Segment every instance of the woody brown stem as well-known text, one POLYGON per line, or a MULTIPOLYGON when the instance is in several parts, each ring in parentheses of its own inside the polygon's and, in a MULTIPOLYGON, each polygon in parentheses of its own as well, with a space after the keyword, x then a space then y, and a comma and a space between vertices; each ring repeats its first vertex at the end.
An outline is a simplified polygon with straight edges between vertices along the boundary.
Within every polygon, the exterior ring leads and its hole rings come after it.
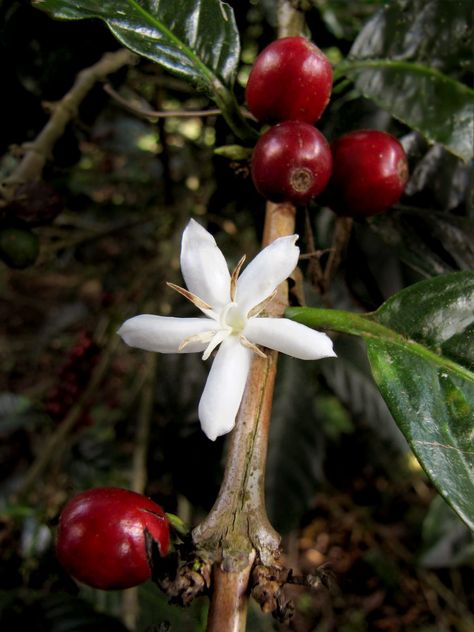
MULTIPOLYGON (((264 478, 271 410, 277 363, 277 352, 266 350, 266 358, 256 356, 253 360, 248 380, 234 430, 231 437, 224 477, 216 503, 205 520, 193 530, 193 538, 195 545, 214 562, 214 588, 208 622, 208 631, 221 630, 240 630, 241 620, 246 621, 242 609, 244 595, 240 587, 248 585, 248 580, 255 557, 264 564, 273 565, 280 554, 280 537, 270 524, 266 512, 264 494, 264 478), (229 596, 224 603, 221 598, 224 584, 229 596)), ((268 203, 262 245, 266 246, 276 238, 294 233, 295 209, 292 205, 268 203)), ((272 316, 281 316, 287 304, 287 282, 281 285, 266 311, 272 316)))
MULTIPOLYGON (((192 535, 197 547, 207 551, 213 560, 213 590, 208 618, 207 632, 243 632, 245 628, 250 576, 255 560, 266 565, 273 565, 280 554, 280 536, 270 525, 266 511, 264 493, 264 482, 270 419, 277 364, 277 352, 267 351, 267 358, 254 357, 235 428, 231 436, 223 482, 215 504, 205 521, 195 528, 192 535)), ((286 203, 276 204, 267 201, 262 248, 279 237, 293 234, 295 229, 295 206, 286 203)), ((288 0, 279 0, 278 9, 279 37, 301 34, 303 25, 299 13, 293 10, 288 0)), ((288 288, 286 281, 280 285, 274 298, 267 306, 266 311, 270 316, 280 317, 288 304, 288 288)))
POLYGON ((16 168, 4 182, 4 195, 7 199, 18 185, 28 181, 38 180, 41 176, 45 163, 49 159, 55 143, 61 138, 68 123, 76 114, 80 104, 95 84, 125 65, 133 63, 136 58, 130 51, 122 49, 114 52, 107 53, 94 65, 79 72, 72 87, 59 102, 53 105, 51 117, 34 141, 25 146, 24 156, 16 168))
POLYGON ((212 616, 210 616, 207 628, 207 632, 223 632, 223 622, 226 622, 225 632, 245 632, 246 628, 247 608, 249 595, 248 594, 248 585, 251 571, 255 555, 254 553, 249 556, 248 563, 243 570, 237 572, 227 571, 223 570, 219 564, 215 564, 213 570, 213 583, 212 616))

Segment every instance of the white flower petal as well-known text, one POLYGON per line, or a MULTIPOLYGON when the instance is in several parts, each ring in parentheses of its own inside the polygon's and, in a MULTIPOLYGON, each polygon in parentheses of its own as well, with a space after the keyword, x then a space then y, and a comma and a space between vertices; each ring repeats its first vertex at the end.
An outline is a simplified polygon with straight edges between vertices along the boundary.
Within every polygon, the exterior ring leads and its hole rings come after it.
POLYGON ((297 234, 278 238, 258 254, 245 269, 238 280, 237 285, 236 301, 244 313, 264 300, 291 274, 296 267, 299 255, 299 248, 294 244, 298 238, 297 234))
POLYGON ((213 336, 205 350, 202 359, 204 361, 208 359, 213 351, 230 333, 226 330, 218 330, 213 336))
POLYGON ((218 436, 228 433, 233 429, 250 368, 252 352, 241 345, 236 337, 229 337, 224 340, 215 357, 199 404, 199 417, 203 431, 211 440, 215 440, 218 436))
MULTIPOLYGON (((180 345, 186 338, 215 329, 217 324, 208 318, 186 318, 164 317, 155 315, 143 314, 126 320, 117 332, 128 345, 150 351, 165 353, 177 353, 180 345)), ((199 352, 204 350, 210 341, 199 342, 195 341, 185 346, 181 353, 199 352)))
POLYGON ((244 331, 245 336, 252 342, 303 360, 314 360, 326 357, 335 357, 332 341, 326 334, 314 330, 306 326, 284 318, 253 318, 248 321, 244 331))
POLYGON ((181 269, 183 277, 189 290, 214 308, 214 310, 218 310, 230 301, 230 276, 226 261, 222 253, 211 234, 192 218, 183 232, 181 247, 181 269))

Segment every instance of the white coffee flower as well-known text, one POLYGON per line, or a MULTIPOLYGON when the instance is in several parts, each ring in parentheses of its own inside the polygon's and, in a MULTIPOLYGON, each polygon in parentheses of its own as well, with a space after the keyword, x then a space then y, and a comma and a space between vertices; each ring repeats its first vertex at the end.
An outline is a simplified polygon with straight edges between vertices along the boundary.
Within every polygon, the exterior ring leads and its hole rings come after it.
POLYGON ((300 249, 295 245, 298 235, 278 238, 258 254, 239 276, 245 257, 242 258, 234 272, 230 274, 224 257, 211 234, 195 221, 191 219, 183 233, 181 248, 181 269, 188 290, 169 284, 173 288, 190 300, 205 314, 205 318, 178 318, 144 314, 128 319, 117 332, 129 346, 162 353, 178 353, 203 352, 203 360, 207 359, 215 348, 220 345, 212 364, 199 406, 199 417, 203 431, 212 440, 232 430, 241 401, 253 354, 264 355, 257 345, 270 348, 303 360, 312 360, 335 356, 330 337, 289 319, 258 317, 275 293, 276 289, 291 273, 297 265, 300 249))

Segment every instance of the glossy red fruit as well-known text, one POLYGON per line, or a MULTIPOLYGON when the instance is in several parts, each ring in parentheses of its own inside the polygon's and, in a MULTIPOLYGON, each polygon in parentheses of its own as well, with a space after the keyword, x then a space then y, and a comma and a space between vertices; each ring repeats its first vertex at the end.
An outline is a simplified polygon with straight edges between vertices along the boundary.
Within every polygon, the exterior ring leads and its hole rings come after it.
POLYGON ((321 192, 326 186, 331 174, 332 160, 329 144, 323 135, 314 127, 306 123, 295 121, 286 121, 271 128, 261 136, 256 145, 252 157, 251 170, 252 178, 256 188, 265 198, 275 202, 287 201, 297 205, 302 205, 321 192))
POLYGON ((147 555, 145 529, 158 545, 161 554, 166 555, 169 547, 169 523, 162 508, 151 500, 137 493, 119 488, 105 487, 88 490, 74 497, 65 507, 60 517, 56 547, 57 557, 62 566, 76 579, 93 587, 106 590, 127 588, 138 585, 150 578, 151 572, 147 555))
POLYGON ((331 146, 333 157, 333 171, 328 190, 328 204, 338 215, 357 216, 371 216, 384 212, 400 199, 408 179, 408 166, 406 154, 398 140, 389 134, 378 130, 361 130, 348 133, 335 141, 331 146))
POLYGON ((260 121, 278 121, 295 120, 312 123, 319 119, 330 98, 333 77, 331 64, 319 48, 303 37, 298 36, 275 40, 259 54, 251 70, 246 88, 246 100, 249 111, 260 121))

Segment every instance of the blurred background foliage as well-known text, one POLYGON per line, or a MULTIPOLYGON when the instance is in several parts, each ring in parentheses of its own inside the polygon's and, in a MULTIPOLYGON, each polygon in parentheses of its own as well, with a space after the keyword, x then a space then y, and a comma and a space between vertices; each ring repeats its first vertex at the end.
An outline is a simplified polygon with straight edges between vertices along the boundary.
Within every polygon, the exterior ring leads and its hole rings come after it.
MULTIPOLYGON (((0 628, 31 626, 39 632, 124 630, 124 595, 81 588, 63 572, 54 558, 54 535, 59 513, 66 500, 81 489, 100 485, 134 486, 143 472, 136 464, 140 429, 149 433, 145 492, 171 512, 195 525, 211 507, 219 488, 226 441, 209 442, 198 428, 197 405, 208 366, 193 355, 156 357, 153 361, 117 341, 114 332, 126 317, 142 312, 187 315, 190 308, 166 288, 165 280, 179 283, 179 237, 188 217, 195 217, 212 231, 232 266, 244 252, 251 257, 259 250, 265 203, 253 190, 246 162, 231 162, 213 153, 214 147, 237 142, 221 117, 166 118, 153 123, 128 111, 96 84, 58 142, 42 176, 49 187, 36 213, 55 208, 44 222, 0 210, 0 236, 14 229, 21 253, 4 254, 0 269, 0 441, 0 628)), ((472 627, 474 545, 472 535, 434 491, 410 451, 373 382, 360 341, 340 335, 335 341, 339 362, 304 363, 280 357, 267 470, 267 507, 273 523, 284 535, 285 563, 305 573, 331 562, 340 588, 335 595, 291 589, 298 608, 290 629, 301 631, 466 631, 472 627)), ((382 217, 356 222, 345 256, 328 292, 321 296, 311 261, 304 260, 291 289, 294 302, 304 293, 307 304, 359 311, 373 310, 395 292, 421 279, 474 267, 473 167, 420 135, 366 97, 359 78, 337 82, 331 103, 318 125, 330 141, 346 131, 367 127, 383 129, 400 138, 409 156, 411 177, 402 202, 382 217)), ((35 138, 49 117, 47 104, 62 99, 78 72, 120 45, 99 21, 56 22, 24 0, 3 0, 0 4, 3 97, 0 102, 0 180, 12 172, 24 145, 35 138)), ((306 0, 308 34, 334 63, 376 47, 379 52, 432 65, 466 85, 472 85, 472 6, 456 0, 415 3, 419 20, 395 20, 414 3, 378 1, 306 0)), ((146 59, 109 77, 120 96, 140 108, 196 110, 212 106, 206 97, 146 59)), ((275 3, 269 0, 231 3, 241 32, 242 50, 236 92, 241 104, 247 75, 258 51, 275 38, 275 3)), ((138 631, 168 621, 173 630, 204 630, 207 604, 203 598, 184 611, 170 605, 151 583, 139 589, 138 631)), ((323 266, 332 241, 334 217, 329 209, 313 205, 297 219, 301 251, 321 250, 323 266)), ((247 629, 258 631, 286 629, 252 608, 247 629)), ((393 91, 385 76, 377 90, 393 91)))

